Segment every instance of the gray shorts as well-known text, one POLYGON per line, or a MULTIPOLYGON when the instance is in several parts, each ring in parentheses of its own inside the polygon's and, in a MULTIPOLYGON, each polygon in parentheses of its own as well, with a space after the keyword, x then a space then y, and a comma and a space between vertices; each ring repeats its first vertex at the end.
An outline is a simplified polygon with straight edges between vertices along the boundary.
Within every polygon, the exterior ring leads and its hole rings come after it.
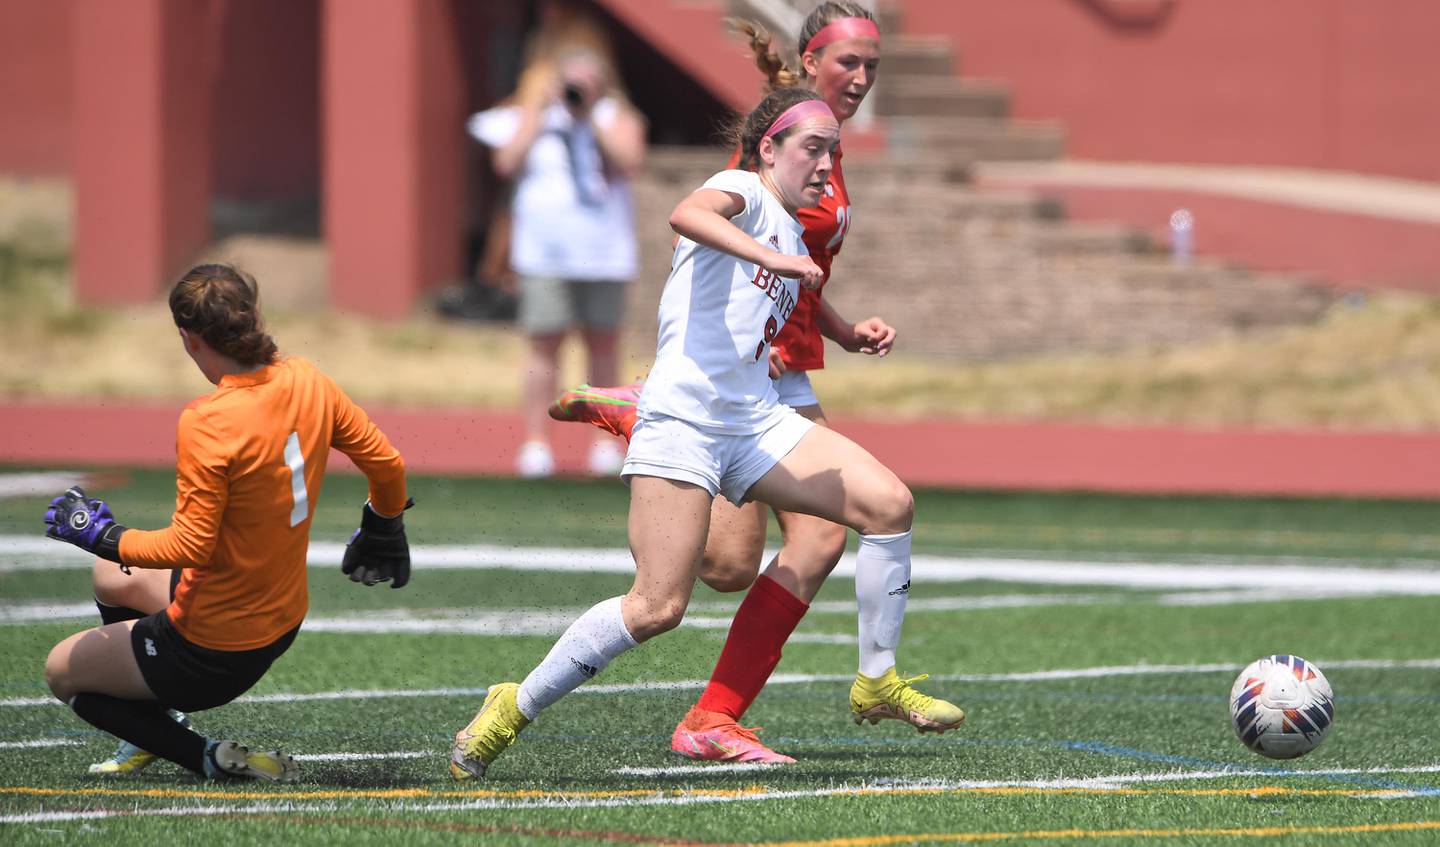
POLYGON ((626 280, 569 280, 557 278, 524 276, 520 278, 519 289, 518 323, 528 334, 539 335, 564 333, 576 324, 587 329, 614 330, 620 326, 624 316, 626 280))

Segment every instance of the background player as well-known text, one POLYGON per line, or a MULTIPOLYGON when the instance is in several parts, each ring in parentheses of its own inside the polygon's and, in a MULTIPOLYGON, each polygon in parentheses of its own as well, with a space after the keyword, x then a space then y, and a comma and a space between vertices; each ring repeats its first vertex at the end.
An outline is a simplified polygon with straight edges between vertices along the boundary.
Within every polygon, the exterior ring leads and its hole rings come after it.
MULTIPOLYGON (((167 716, 167 708, 194 712, 228 703, 248 690, 293 642, 308 607, 306 557, 312 516, 332 446, 347 454, 368 477, 371 492, 341 568, 355 581, 403 586, 409 578, 409 555, 401 516, 407 505, 403 459, 365 414, 331 380, 302 358, 280 358, 275 344, 262 327, 255 282, 226 265, 201 265, 188 272, 174 287, 168 301, 185 350, 217 391, 186 406, 177 428, 177 506, 170 526, 158 531, 136 530, 116 523, 108 505, 75 487, 55 498, 45 516, 48 536, 70 542, 126 569, 182 570, 173 602, 153 614, 80 632, 59 643, 46 658, 45 673, 51 691, 85 721, 139 748, 211 777, 225 775, 287 781, 299 777, 292 758, 282 753, 256 753, 233 741, 210 741, 167 716)), ((152 603, 156 580, 135 583, 148 589, 152 603)))
MULTIPOLYGON (((846 528, 814 516, 775 511, 784 540, 780 552, 757 580, 766 534, 766 507, 754 502, 739 507, 716 499, 701 578, 719 591, 750 590, 738 611, 709 685, 672 734, 672 750, 690 758, 780 762, 794 761, 764 746, 753 731, 737 724, 780 661, 781 650, 846 547, 846 528)), ((841 122, 853 116, 876 81, 880 57, 879 31, 871 12, 858 4, 829 2, 818 5, 805 20, 799 38, 800 72, 791 72, 771 49, 770 39, 755 24, 741 23, 771 90, 799 85, 819 93, 841 122)), ((910 582, 908 570, 881 578, 876 572, 857 574, 856 588, 859 611, 859 666, 850 699, 855 720, 900 719, 924 731, 944 732, 961 724, 965 713, 951 703, 925 695, 911 685, 924 677, 904 679, 895 672, 896 653, 910 582)), ((806 372, 824 367, 823 338, 828 337, 849 351, 885 356, 894 344, 895 330, 878 317, 852 324, 839 315, 817 289, 801 291, 798 307, 773 344, 771 362, 780 401, 822 426, 827 421, 806 372)), ((838 149, 826 191, 817 208, 800 210, 808 251, 828 281, 833 257, 839 253, 852 218, 838 149)), ((586 387, 564 394, 551 409, 555 418, 587 421, 627 438, 635 418, 636 385, 613 390, 586 387)))
POLYGON ((859 569, 889 574, 908 569, 913 503, 908 488, 865 450, 780 404, 766 362, 770 346, 797 305, 797 285, 817 287, 824 274, 807 252, 795 211, 819 203, 830 173, 840 125, 820 96, 801 87, 773 91, 742 123, 737 133, 742 165, 756 169, 722 171, 678 204, 669 221, 681 238, 661 300, 657 353, 621 476, 631 485, 629 534, 637 575, 628 594, 598 603, 574 622, 524 682, 492 685, 477 717, 456 735, 450 770, 457 779, 480 777, 538 713, 598 673, 619 654, 680 624, 700 568, 715 494, 740 504, 751 498, 844 523, 861 533, 859 569))

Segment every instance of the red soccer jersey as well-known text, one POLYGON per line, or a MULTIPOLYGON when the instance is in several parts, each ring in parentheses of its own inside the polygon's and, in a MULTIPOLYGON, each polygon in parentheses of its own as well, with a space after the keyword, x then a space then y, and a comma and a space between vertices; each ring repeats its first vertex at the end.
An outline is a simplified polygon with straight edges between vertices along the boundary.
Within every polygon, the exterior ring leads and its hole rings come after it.
POLYGON ((837 148, 833 156, 833 168, 818 207, 798 209, 798 218, 804 226, 803 238, 811 257, 824 272, 821 287, 813 290, 801 289, 796 308, 773 343, 774 348, 778 350, 788 370, 805 371, 824 368, 824 341, 817 322, 820 308, 821 292, 830 277, 833 257, 839 253, 851 221, 850 203, 841 168, 841 151, 837 148))
MULTIPOLYGON (((818 206, 798 210, 798 218, 804 227, 803 240, 813 261, 820 267, 824 275, 820 287, 813 290, 801 288, 796 307, 772 344, 772 348, 778 351, 788 371, 805 371, 822 369, 824 365, 824 340, 818 325, 821 293, 830 276, 833 257, 839 253, 851 221, 850 204, 841 166, 842 151, 838 147, 832 156, 833 169, 818 206)), ((738 168, 739 150, 731 155, 727 167, 738 168)))

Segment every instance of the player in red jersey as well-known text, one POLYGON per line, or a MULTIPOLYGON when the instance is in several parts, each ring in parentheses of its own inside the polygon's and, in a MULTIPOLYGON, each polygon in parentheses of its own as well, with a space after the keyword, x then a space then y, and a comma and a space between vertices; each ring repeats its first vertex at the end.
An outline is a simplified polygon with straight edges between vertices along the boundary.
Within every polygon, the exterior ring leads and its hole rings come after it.
MULTIPOLYGON (((701 579, 717 591, 749 590, 734 619, 719 661, 706 688, 672 735, 672 750, 689 758, 773 762, 795 761, 765 746, 753 731, 737 724, 778 664, 781 649, 845 549, 845 528, 812 516, 776 511, 785 544, 758 579, 766 532, 767 508, 755 502, 739 508, 718 498, 714 502, 701 579)), ((924 678, 905 679, 897 675, 894 660, 910 584, 908 567, 856 573, 859 614, 860 665, 850 699, 855 722, 900 719, 924 731, 943 732, 961 725, 964 712, 949 702, 924 695, 910 684, 924 678)), ((854 115, 876 80, 880 55, 879 34, 872 12, 853 2, 824 2, 807 17, 799 36, 800 73, 789 71, 771 49, 769 36, 753 24, 741 23, 771 89, 800 84, 818 92, 841 123, 854 115)), ((892 347, 896 331, 878 317, 850 324, 816 291, 802 291, 798 305, 771 348, 771 369, 781 401, 822 426, 827 421, 806 373, 824 367, 823 338, 829 338, 848 351, 884 357, 892 347)), ((818 207, 798 211, 810 255, 827 278, 852 221, 839 150, 833 156, 833 171, 818 207)), ((582 387, 565 393, 551 408, 552 418, 589 422, 629 440, 640 385, 617 388, 582 387)))

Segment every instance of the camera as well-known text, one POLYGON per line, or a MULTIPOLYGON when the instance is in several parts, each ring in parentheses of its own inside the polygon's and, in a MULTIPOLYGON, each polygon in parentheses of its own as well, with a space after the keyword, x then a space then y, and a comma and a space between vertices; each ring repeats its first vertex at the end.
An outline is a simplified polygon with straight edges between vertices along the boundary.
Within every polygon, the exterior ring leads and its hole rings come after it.
POLYGON ((584 104, 585 98, 585 91, 578 83, 566 82, 563 88, 563 97, 567 105, 578 108, 584 104))

